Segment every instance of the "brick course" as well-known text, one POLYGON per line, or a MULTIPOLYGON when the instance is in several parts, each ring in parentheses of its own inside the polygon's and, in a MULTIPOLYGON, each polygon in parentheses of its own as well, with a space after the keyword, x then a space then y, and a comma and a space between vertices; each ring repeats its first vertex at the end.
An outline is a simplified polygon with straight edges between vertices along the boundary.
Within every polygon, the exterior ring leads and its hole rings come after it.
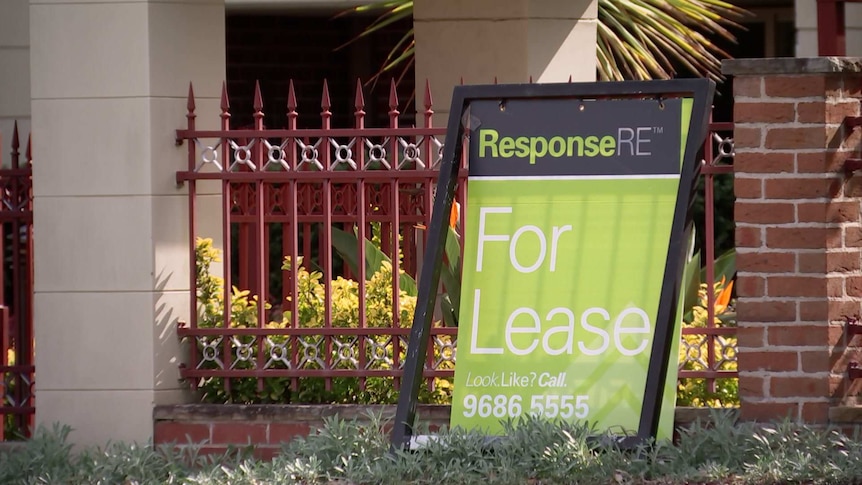
MULTIPOLYGON (((158 445, 173 445, 180 449, 193 445, 200 447, 200 454, 223 454, 231 449, 249 447, 257 458, 270 459, 280 450, 283 444, 296 438, 308 436, 323 427, 325 418, 336 417, 349 421, 368 422, 369 414, 380 415, 390 423, 394 415, 394 406, 378 405, 228 405, 195 404, 191 405, 157 406, 154 412, 154 442, 158 445)), ((433 430, 448 425, 450 406, 420 405, 418 410, 421 425, 433 430)))

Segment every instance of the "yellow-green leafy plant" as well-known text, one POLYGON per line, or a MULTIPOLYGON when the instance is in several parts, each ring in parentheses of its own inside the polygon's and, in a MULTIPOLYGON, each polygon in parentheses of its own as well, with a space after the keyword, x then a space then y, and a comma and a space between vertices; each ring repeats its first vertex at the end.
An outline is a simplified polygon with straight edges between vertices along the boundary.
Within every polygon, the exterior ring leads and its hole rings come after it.
MULTIPOLYGON (((679 381, 678 386, 677 405, 682 406, 707 407, 726 407, 739 405, 738 388, 738 379, 726 378, 716 379, 713 391, 708 388, 705 378, 686 378, 679 381)), ((679 357, 683 364, 682 369, 696 371, 709 370, 705 364, 707 360, 709 340, 705 335, 693 334, 685 334, 681 343, 679 357)), ((732 296, 733 280, 727 282, 724 277, 714 284, 712 290, 714 295, 713 320, 713 327, 731 327, 736 325, 732 296)), ((713 346, 714 354, 718 365, 716 370, 737 370, 736 358, 736 336, 715 336, 713 346)), ((703 283, 699 288, 697 302, 692 308, 683 324, 684 328, 707 328, 709 302, 708 298, 709 284, 703 283)))
MULTIPOLYGON (((205 402, 230 403, 339 403, 376 404, 396 402, 398 394, 390 378, 374 377, 367 379, 363 389, 358 378, 334 378, 328 391, 322 378, 299 378, 299 388, 293 390, 290 378, 266 377, 260 389, 256 378, 232 378, 230 389, 226 391, 223 378, 202 379, 198 382, 205 402)), ((196 257, 199 310, 199 326, 203 328, 222 328, 224 324, 223 299, 223 279, 211 274, 209 266, 221 262, 221 254, 210 239, 198 239, 196 257)), ((324 326, 325 296, 324 275, 319 271, 309 271, 300 262, 296 269, 297 285, 297 321, 300 328, 320 328, 324 326)), ((392 264, 382 260, 378 269, 365 282, 365 302, 366 324, 370 327, 392 327, 392 264)), ((678 406, 722 407, 738 405, 737 379, 717 379, 714 391, 710 392, 704 379, 680 379, 678 386, 678 406)), ((359 324, 359 282, 350 279, 338 277, 331 281, 331 321, 334 328, 357 328, 359 324)), ((257 297, 244 290, 232 288, 230 328, 248 328, 257 326, 257 297)), ((735 326, 734 303, 731 298, 733 282, 722 279, 714 284, 714 325, 720 327, 735 326)), ((706 360, 708 341, 701 335, 684 335, 679 357, 685 370, 707 370, 701 362, 706 360)), ((707 328, 708 284, 701 284, 696 301, 686 314, 683 325, 689 328, 707 328)), ((394 358, 394 347, 388 335, 373 338, 379 348, 385 349, 385 359, 373 359, 371 341, 366 342, 366 362, 370 362, 369 368, 381 370, 391 369, 394 358)), ((451 380, 437 378, 433 390, 425 389, 420 397, 422 402, 450 403, 453 389, 451 380)), ((411 325, 417 299, 402 290, 399 299, 399 326, 404 327, 411 325)), ((734 357, 736 338, 732 336, 720 336, 715 339, 715 356, 734 357)), ((266 328, 288 328, 291 324, 291 311, 285 311, 280 315, 270 315, 266 328)), ((319 336, 297 337, 297 344, 316 348, 322 355, 325 340, 319 336)), ((269 355, 272 345, 284 345, 288 337, 273 334, 265 342, 265 354, 269 355)), ((252 337, 237 337, 230 351, 235 353, 237 344, 253 344, 252 337)), ((722 370, 735 370, 736 360, 726 360, 718 367, 722 370)), ((451 356, 447 354, 441 368, 454 369, 451 356)), ((236 362, 235 368, 252 368, 252 362, 236 362)), ((303 368, 321 368, 314 361, 304 363, 303 368)), ((399 349, 399 359, 405 358, 406 348, 402 345, 399 349)), ((282 269, 291 270, 291 262, 286 258, 282 269)), ((208 361, 203 368, 217 368, 217 364, 208 361)), ((445 350, 435 349, 435 358, 439 359, 445 350)), ((438 336, 441 341, 448 344, 450 336, 438 336)), ((287 368, 276 362, 271 368, 287 368)), ((345 361, 335 368, 348 366, 345 361)))
MULTIPOLYGON (((4 415, 3 427, 4 433, 3 439, 8 440, 19 437, 21 430, 18 429, 15 420, 15 416, 10 413, 4 415)), ((7 365, 14 366, 16 361, 16 354, 14 348, 9 348, 7 351, 7 365)), ((7 374, 0 373, 0 389, 3 389, 2 382, 6 381, 7 374)), ((0 405, 6 405, 5 398, 1 393, 0 396, 0 405)), ((4 389, 7 393, 12 391, 14 389, 4 389)), ((16 383, 14 378, 11 383, 13 387, 16 383)))
MULTIPOLYGON (((233 378, 227 390, 223 377, 200 379, 198 383, 204 402, 231 403, 339 403, 378 404, 395 402, 398 395, 391 378, 371 377, 361 386, 358 378, 334 378, 328 390, 322 378, 299 378, 299 388, 292 388, 290 377, 266 377, 261 387, 255 378, 233 378)), ((197 291, 199 311, 199 328, 224 328, 223 279, 211 274, 210 266, 221 261, 221 252, 213 246, 212 240, 198 238, 196 250, 197 291)), ((320 328, 324 326, 326 305, 324 275, 318 271, 309 271, 300 261, 295 273, 297 280, 297 323, 300 328, 320 328)), ((379 268, 365 283, 365 304, 366 324, 370 327, 393 327, 392 293, 392 265, 384 260, 379 268)), ((336 328, 359 328, 359 282, 349 279, 338 277, 331 281, 331 325, 336 328)), ((232 288, 229 328, 252 328, 258 325, 258 299, 248 291, 232 288)), ((390 369, 394 360, 394 347, 389 336, 373 337, 376 345, 366 341, 365 356, 370 369, 390 369), (384 349, 383 358, 373 359, 373 353, 384 349)), ((451 399, 451 383, 447 380, 437 378, 434 391, 424 391, 420 398, 424 402, 440 403, 451 399)), ((399 296, 399 326, 410 327, 417 299, 402 290, 399 296)), ((312 349, 311 354, 323 355, 326 347, 323 336, 303 336, 295 339, 297 350, 312 349)), ((251 336, 233 337, 230 347, 232 355, 244 349, 257 354, 259 343, 251 336)), ((288 310, 279 315, 270 315, 265 328, 286 328, 292 325, 292 313, 288 310)), ((271 335, 264 342, 264 355, 268 357, 273 347, 287 344, 288 336, 271 335)), ((332 362, 339 362, 335 368, 349 367, 349 361, 336 359, 339 349, 332 344, 332 362)), ((251 369, 255 364, 250 360, 233 362, 234 369, 251 369)), ((317 360, 311 359, 301 364, 306 369, 321 368, 317 360)), ((358 343, 349 343, 349 337, 332 337, 346 343, 350 349, 359 349, 358 343)), ((220 368, 216 361, 206 361, 201 367, 209 369, 220 368)), ((283 362, 276 361, 269 368, 286 368, 283 362)), ((282 269, 291 270, 291 261, 286 257, 282 269)), ((399 359, 405 358, 406 348, 399 348, 399 359)), ((224 345, 220 342, 217 352, 223 358, 224 345)))

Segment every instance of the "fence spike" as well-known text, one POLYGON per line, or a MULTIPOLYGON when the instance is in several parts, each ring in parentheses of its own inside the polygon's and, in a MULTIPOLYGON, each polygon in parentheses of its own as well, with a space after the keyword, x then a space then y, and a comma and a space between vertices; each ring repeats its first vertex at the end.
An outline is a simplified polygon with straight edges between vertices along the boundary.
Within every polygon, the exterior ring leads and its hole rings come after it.
POLYGON ((228 93, 227 94, 226 82, 223 81, 221 97, 221 105, 220 103, 221 112, 220 117, 222 121, 221 126, 222 129, 225 130, 229 129, 229 120, 231 116, 229 110, 230 109, 228 93))
POLYGON ((432 95, 430 87, 430 81, 426 78, 424 98, 424 107, 426 108, 426 112, 432 109, 433 106, 432 95))
POLYGON ((529 83, 532 84, 533 82, 533 78, 531 74, 529 77, 529 83))
POLYGON ((294 85, 292 78, 289 81, 289 86, 287 102, 287 107, 289 112, 296 113, 297 104, 294 85))
POLYGON ((357 113, 364 110, 365 102, 362 87, 361 79, 357 78, 354 107, 355 107, 357 113))
POLYGON ((294 86, 293 80, 291 78, 289 81, 287 101, 287 111, 288 118, 289 120, 293 115, 294 119, 297 115, 296 108, 297 110, 297 104, 294 86))
POLYGON ((255 89, 253 103, 253 107, 255 111, 255 114, 262 112, 263 107, 262 96, 260 87, 259 80, 256 80, 255 85, 255 89))
POLYGON ((398 105, 398 99, 396 86, 394 78, 390 82, 390 92, 389 101, 390 115, 393 111, 397 111, 398 105))
POLYGON ((193 87, 193 83, 190 81, 189 86, 187 101, 187 110, 189 114, 194 113, 196 107, 194 94, 193 87))
POLYGON ((17 119, 14 123, 11 144, 11 166, 16 169, 19 168, 19 150, 20 146, 17 119))
POLYGON ((223 114, 228 113, 230 108, 228 95, 226 86, 226 82, 223 82, 221 95, 221 99, 220 108, 223 114))
POLYGON ((295 93, 294 84, 292 79, 290 79, 289 82, 287 102, 287 125, 288 129, 296 129, 296 120, 298 116, 296 109, 297 109, 297 103, 295 93))
POLYGON ((354 117, 355 115, 355 126, 360 129, 364 128, 364 118, 366 114, 364 108, 365 102, 362 87, 361 79, 357 78, 354 107, 355 107, 354 117))
POLYGON ((14 122, 11 142, 11 146, 13 154, 17 152, 20 146, 19 137, 19 132, 17 120, 14 122))
POLYGON ((462 75, 460 78, 460 85, 464 85, 464 79, 462 75))
POLYGON ((323 84, 323 91, 321 103, 321 107, 324 113, 330 113, 331 103, 330 96, 329 92, 328 83, 326 79, 324 79, 323 84))
POLYGON ((493 84, 496 85, 498 84, 498 77, 496 76, 494 76, 493 84))
POLYGON ((27 148, 26 149, 25 156, 28 163, 28 164, 32 162, 32 134, 31 132, 28 136, 27 148))
POLYGON ((569 83, 571 83, 573 78, 572 79, 572 75, 570 73, 568 80, 569 83))
POLYGON ((424 99, 424 122, 426 128, 431 128, 433 125, 433 103, 429 80, 426 78, 425 86, 424 99))
POLYGON ((399 119, 398 118, 400 113, 398 109, 398 101, 396 85, 394 78, 390 82, 389 110, 388 114, 390 119, 390 128, 397 128, 399 123, 399 119))

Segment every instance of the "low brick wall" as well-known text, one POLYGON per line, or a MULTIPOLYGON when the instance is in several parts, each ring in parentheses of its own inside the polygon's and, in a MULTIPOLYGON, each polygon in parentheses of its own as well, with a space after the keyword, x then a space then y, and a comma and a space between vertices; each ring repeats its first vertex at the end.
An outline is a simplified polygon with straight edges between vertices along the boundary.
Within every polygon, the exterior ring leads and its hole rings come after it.
MULTIPOLYGON (((154 411, 154 443, 159 444, 174 444, 181 447, 194 443, 201 446, 201 453, 208 454, 224 453, 230 447, 253 446, 255 457, 269 459, 277 453, 283 444, 299 436, 306 436, 323 427, 325 419, 335 417, 344 420, 366 421, 370 415, 380 415, 391 423, 395 413, 395 405, 237 405, 189 404, 185 405, 157 406, 154 411)), ((450 414, 450 405, 420 405, 417 410, 420 426, 425 425, 432 431, 448 425, 450 414)), ((677 408, 675 416, 675 426, 684 426, 699 420, 709 420, 711 410, 702 408, 677 408)))
MULTIPOLYGON (((182 405, 157 406, 154 410, 154 443, 159 444, 173 444, 184 446, 193 443, 202 445, 201 453, 223 453, 230 447, 253 445, 255 457, 270 458, 277 453, 283 443, 299 436, 306 436, 323 427, 325 419, 336 417, 343 420, 367 421, 370 415, 380 415, 385 420, 390 422, 394 419, 395 405, 233 405, 190 404, 182 405)), ((449 424, 450 406, 434 405, 419 405, 417 411, 420 423, 426 424, 432 431, 449 424)))

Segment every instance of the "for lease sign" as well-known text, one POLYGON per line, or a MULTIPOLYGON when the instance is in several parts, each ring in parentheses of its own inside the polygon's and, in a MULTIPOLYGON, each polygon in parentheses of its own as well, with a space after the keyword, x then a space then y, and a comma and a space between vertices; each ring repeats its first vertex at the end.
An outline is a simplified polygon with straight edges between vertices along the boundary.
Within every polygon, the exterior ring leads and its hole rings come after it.
MULTIPOLYGON (((637 430, 650 357, 692 104, 687 98, 658 101, 653 99, 581 100, 518 99, 509 101, 475 100, 469 106, 469 175, 457 367, 451 425, 500 433, 500 421, 528 414, 571 421, 586 421, 601 429, 637 430)), ((671 433, 676 378, 674 350, 665 388, 659 437, 671 433)))

